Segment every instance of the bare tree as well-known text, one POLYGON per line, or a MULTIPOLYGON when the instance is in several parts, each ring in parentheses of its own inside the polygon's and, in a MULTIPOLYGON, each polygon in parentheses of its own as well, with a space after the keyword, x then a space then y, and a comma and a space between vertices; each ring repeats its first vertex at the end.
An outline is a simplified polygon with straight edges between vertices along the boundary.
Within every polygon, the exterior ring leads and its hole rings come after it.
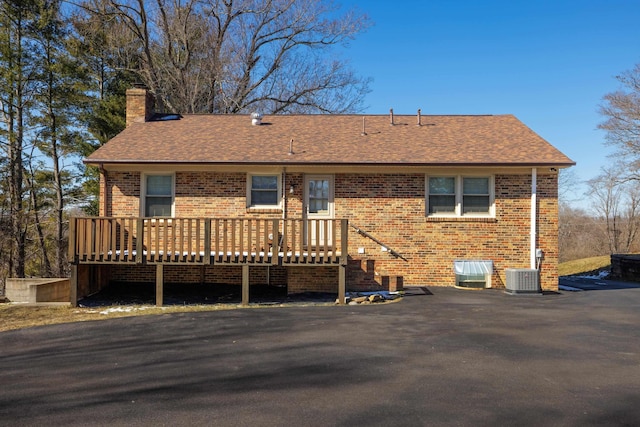
POLYGON ((616 77, 621 85, 619 90, 605 95, 599 112, 606 119, 598 127, 606 131, 606 143, 616 148, 615 157, 617 157, 618 163, 605 169, 602 174, 589 182, 591 195, 594 199, 598 213, 605 219, 610 252, 627 252, 634 247, 638 232, 640 163, 640 64, 636 64, 634 68, 616 77))
POLYGON ((619 252, 619 236, 621 232, 619 228, 620 212, 620 207, 622 194, 619 180, 613 169, 614 168, 604 169, 601 175, 588 181, 590 195, 594 201, 593 207, 597 215, 601 217, 605 222, 610 254, 619 252))
POLYGON ((625 190, 626 202, 623 208, 624 230, 621 243, 624 252, 636 252, 638 244, 637 240, 640 229, 640 182, 633 180, 625 183, 625 190))
POLYGON ((566 204, 560 204, 559 209, 559 260, 562 262, 589 257, 609 254, 608 240, 602 218, 594 216, 583 209, 566 204))
POLYGON ((560 204, 569 204, 572 202, 576 201, 578 193, 578 189, 581 182, 575 173, 575 169, 562 169, 559 171, 558 186, 558 196, 560 204))
POLYGON ((637 181, 625 179, 621 172, 623 168, 619 165, 614 165, 603 169, 602 174, 588 182, 589 188, 589 194, 593 201, 593 208, 596 215, 603 223, 609 249, 609 253, 623 253, 628 252, 634 247, 638 233, 638 228, 640 220, 640 185, 637 181))
POLYGON ((328 1, 316 0, 158 0, 151 2, 140 0, 86 0, 83 4, 87 20, 99 15, 108 28, 106 42, 112 52, 113 67, 134 71, 143 83, 154 92, 161 108, 180 113, 234 113, 256 111, 267 113, 337 113, 358 111, 368 88, 368 81, 357 76, 349 69, 346 62, 335 57, 333 47, 347 43, 368 25, 367 17, 351 11, 339 16, 339 10, 328 1))
POLYGON ((616 77, 621 84, 621 88, 617 91, 604 95, 604 103, 600 108, 600 113, 607 119, 598 127, 606 131, 606 142, 617 148, 617 155, 629 166, 628 172, 631 177, 640 178, 638 171, 640 167, 640 63, 631 70, 627 71, 616 77))

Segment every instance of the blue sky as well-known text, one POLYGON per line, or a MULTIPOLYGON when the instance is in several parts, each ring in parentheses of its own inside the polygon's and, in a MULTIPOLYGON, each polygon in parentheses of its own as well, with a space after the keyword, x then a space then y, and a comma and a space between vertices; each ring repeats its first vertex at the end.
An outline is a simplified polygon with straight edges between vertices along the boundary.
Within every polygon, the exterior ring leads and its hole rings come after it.
MULTIPOLYGON (((604 145, 604 133, 596 128, 602 119, 597 110, 604 94, 620 88, 615 76, 640 62, 640 0, 533 0, 525 1, 471 0, 373 1, 340 0, 344 8, 355 7, 369 16, 374 25, 348 45, 345 55, 357 73, 373 79, 365 113, 387 113, 391 107, 398 114, 415 114, 419 107, 424 114, 513 114, 578 164, 574 169, 578 179, 585 180, 597 175, 601 167, 611 161, 606 157, 612 150, 604 145)), ((582 197, 583 187, 577 189, 575 196, 582 197)))

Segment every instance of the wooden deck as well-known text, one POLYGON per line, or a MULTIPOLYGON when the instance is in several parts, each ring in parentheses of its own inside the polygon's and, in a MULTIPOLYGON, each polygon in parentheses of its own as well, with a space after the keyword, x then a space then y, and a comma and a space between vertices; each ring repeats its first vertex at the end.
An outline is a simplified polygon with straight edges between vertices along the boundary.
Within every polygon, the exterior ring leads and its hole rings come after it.
POLYGON ((96 265, 113 264, 125 265, 156 264, 156 303, 162 305, 163 265, 242 265, 243 304, 248 304, 249 267, 253 265, 312 266, 336 266, 339 270, 338 299, 344 303, 345 291, 345 272, 348 256, 348 221, 344 219, 305 220, 299 219, 211 218, 146 218, 124 217, 78 217, 70 219, 69 234, 69 257, 72 267, 72 303, 77 303, 77 265, 88 264, 96 265))

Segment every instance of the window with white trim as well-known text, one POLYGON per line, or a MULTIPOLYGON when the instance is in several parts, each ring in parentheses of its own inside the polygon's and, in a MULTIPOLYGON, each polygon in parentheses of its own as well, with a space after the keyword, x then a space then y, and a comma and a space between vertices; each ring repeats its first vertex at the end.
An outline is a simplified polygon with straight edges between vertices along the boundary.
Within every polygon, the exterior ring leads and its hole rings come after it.
POLYGON ((463 215, 470 214, 489 214, 491 206, 491 197, 489 189, 489 177, 462 177, 462 211, 463 215))
POLYGON ((144 217, 171 217, 173 209, 173 182, 174 178, 172 174, 167 175, 153 174, 145 174, 143 184, 144 192, 144 217))
POLYGON ((428 214, 455 214, 456 204, 455 177, 428 177, 428 214))
POLYGON ((280 175, 273 175, 249 174, 247 180, 247 206, 255 208, 280 208, 281 190, 280 175))
POLYGON ((492 176, 458 176, 428 176, 426 185, 427 197, 427 216, 449 216, 453 217, 464 216, 494 216, 494 181, 492 176))

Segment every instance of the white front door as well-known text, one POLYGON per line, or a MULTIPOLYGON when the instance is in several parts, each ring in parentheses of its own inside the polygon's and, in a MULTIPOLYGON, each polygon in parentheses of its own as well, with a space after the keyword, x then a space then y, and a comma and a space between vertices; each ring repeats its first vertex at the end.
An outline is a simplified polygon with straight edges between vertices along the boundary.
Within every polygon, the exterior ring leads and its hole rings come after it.
POLYGON ((305 175, 304 212, 308 221, 305 221, 305 227, 310 227, 310 229, 305 229, 305 241, 312 246, 320 246, 326 244, 332 245, 331 237, 332 235, 331 222, 325 221, 313 221, 318 220, 334 219, 334 179, 332 175, 305 175), (308 242, 309 238, 308 235, 312 241, 308 242))

